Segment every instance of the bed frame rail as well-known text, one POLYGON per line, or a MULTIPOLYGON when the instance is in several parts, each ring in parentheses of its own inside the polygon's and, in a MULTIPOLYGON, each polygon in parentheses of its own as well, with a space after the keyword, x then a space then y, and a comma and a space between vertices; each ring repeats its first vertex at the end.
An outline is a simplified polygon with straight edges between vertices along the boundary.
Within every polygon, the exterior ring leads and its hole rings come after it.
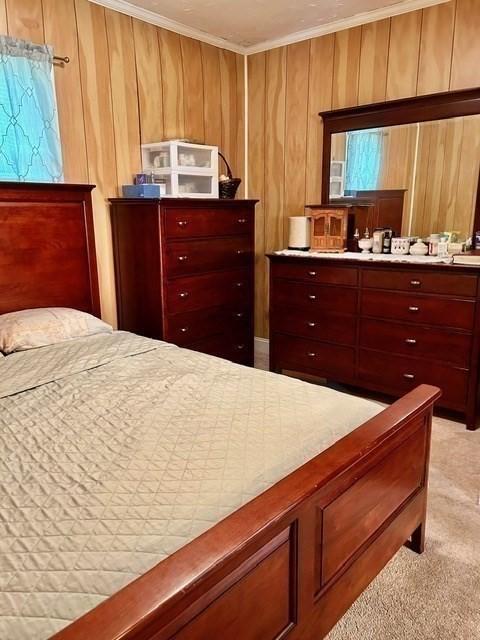
POLYGON ((428 470, 433 404, 440 394, 437 388, 421 385, 280 482, 158 565, 153 569, 55 636, 55 640, 94 638, 98 640, 223 640, 227 638, 246 640, 318 640, 324 637, 371 581, 404 543, 420 554, 424 546, 428 470))

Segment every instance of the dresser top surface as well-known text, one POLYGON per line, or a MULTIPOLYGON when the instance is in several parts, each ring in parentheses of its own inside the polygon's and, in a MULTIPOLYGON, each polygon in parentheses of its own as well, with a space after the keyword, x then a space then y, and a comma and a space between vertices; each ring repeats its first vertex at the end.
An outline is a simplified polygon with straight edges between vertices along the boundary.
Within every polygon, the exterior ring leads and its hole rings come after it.
POLYGON ((108 200, 112 203, 143 205, 149 205, 154 204, 183 207, 188 206, 194 207, 209 206, 209 207, 216 206, 240 207, 246 205, 258 204, 258 200, 252 199, 232 199, 210 198, 173 198, 169 197, 155 198, 120 198, 111 198, 108 200))
POLYGON ((480 275, 480 265, 463 265, 447 263, 412 262, 392 261, 385 260, 377 261, 367 258, 356 257, 354 258, 348 258, 338 257, 337 253, 334 257, 326 255, 310 255, 306 251, 304 256, 269 253, 265 255, 273 262, 283 261, 284 262, 310 264, 315 263, 317 267, 321 265, 364 268, 371 269, 408 270, 426 270, 447 272, 459 274, 466 273, 474 275, 480 275))

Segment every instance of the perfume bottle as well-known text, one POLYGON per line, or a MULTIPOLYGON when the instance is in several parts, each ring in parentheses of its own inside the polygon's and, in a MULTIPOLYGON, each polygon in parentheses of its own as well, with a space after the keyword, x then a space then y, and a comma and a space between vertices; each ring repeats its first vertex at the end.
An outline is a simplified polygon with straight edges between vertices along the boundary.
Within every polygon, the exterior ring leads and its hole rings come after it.
POLYGON ((394 234, 393 230, 390 228, 385 228, 384 231, 383 249, 383 253, 387 254, 391 253, 391 244, 392 238, 394 234))

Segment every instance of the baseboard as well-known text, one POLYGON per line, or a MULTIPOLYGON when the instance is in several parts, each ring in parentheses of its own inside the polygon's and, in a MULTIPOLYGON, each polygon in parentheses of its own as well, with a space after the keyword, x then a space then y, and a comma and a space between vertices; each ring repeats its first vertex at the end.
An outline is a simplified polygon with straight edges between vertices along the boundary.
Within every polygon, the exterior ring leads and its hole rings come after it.
POLYGON ((268 356, 269 354, 269 339, 259 337, 255 337, 254 339, 254 343, 255 353, 256 354, 264 356, 268 356))
POLYGON ((255 368, 268 369, 269 359, 269 340, 264 338, 259 337, 255 337, 254 342, 255 368))

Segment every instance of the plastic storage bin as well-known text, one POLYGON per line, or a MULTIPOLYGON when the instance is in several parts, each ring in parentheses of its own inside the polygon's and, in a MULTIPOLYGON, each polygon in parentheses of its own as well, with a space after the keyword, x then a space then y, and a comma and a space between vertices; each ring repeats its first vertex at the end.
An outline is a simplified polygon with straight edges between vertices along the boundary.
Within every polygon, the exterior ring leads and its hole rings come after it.
POLYGON ((218 198, 218 147, 175 141, 169 141, 142 145, 142 161, 143 171, 148 174, 153 174, 155 179, 163 179, 166 183, 166 195, 171 197, 218 198))

